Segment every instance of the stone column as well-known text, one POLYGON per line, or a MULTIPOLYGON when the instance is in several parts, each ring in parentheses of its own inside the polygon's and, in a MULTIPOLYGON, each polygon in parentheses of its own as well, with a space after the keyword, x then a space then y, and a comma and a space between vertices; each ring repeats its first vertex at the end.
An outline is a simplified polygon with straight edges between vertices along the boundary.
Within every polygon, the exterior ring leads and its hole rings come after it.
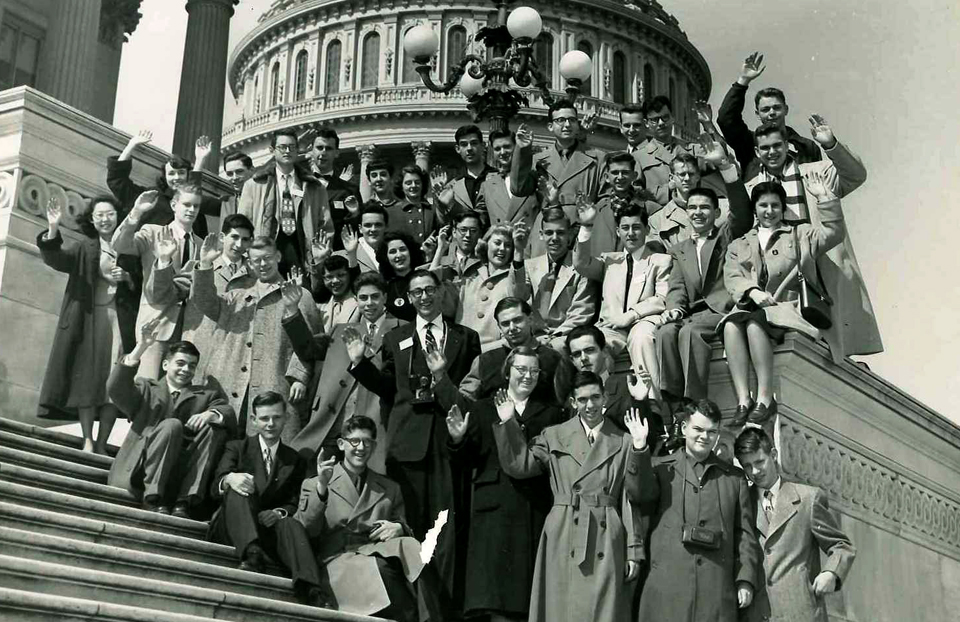
POLYGON ((187 0, 186 8, 189 15, 182 69, 173 146, 173 153, 192 160, 196 138, 202 135, 208 136, 213 142, 213 154, 206 163, 206 168, 214 173, 217 169, 222 130, 230 19, 239 0, 187 0))
POLYGON ((429 172, 431 149, 432 151, 432 145, 431 141, 415 141, 410 144, 413 150, 416 165, 421 168, 424 172, 429 172))
POLYGON ((44 47, 38 80, 38 89, 66 104, 88 113, 92 113, 94 72, 96 68, 99 24, 101 11, 101 0, 71 0, 67 2, 58 2, 45 38, 44 47))

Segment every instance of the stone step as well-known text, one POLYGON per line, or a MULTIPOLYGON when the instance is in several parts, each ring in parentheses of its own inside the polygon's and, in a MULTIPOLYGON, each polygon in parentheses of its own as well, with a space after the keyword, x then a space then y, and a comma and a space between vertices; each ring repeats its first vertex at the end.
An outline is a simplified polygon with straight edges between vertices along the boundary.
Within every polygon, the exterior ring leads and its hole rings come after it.
POLYGON ((0 587, 0 620, 22 622, 56 622, 79 621, 118 622, 217 622, 212 618, 192 616, 88 600, 56 596, 35 592, 0 587))
POLYGON ((0 463, 16 464, 37 470, 97 483, 106 484, 108 477, 108 471, 100 468, 77 464, 73 462, 36 454, 20 449, 14 449, 0 444, 0 463))
POLYGON ((80 496, 47 490, 7 481, 0 481, 0 497, 9 502, 77 516, 102 520, 124 525, 132 526, 203 539, 206 533, 207 527, 205 523, 119 505, 115 503, 89 499, 80 496))
POLYGON ((173 613, 243 622, 261 622, 265 619, 295 622, 320 621, 370 622, 373 618, 207 588, 154 580, 147 583, 137 577, 4 555, 0 555, 0 584, 16 590, 31 591, 54 596, 98 601, 164 611, 173 613))
POLYGON ((86 466, 109 470, 113 462, 113 458, 83 451, 57 443, 22 435, 14 432, 0 430, 0 445, 30 452, 37 455, 41 455, 86 466))
POLYGON ((165 581, 187 585, 196 585, 211 589, 295 603, 290 578, 254 573, 212 564, 181 559, 160 554, 129 550, 119 547, 33 532, 0 525, 0 547, 4 554, 16 557, 138 577, 145 581, 165 581))
MULTIPOLYGON (((74 435, 34 425, 27 424, 16 420, 0 417, 0 430, 9 432, 58 444, 78 450, 82 449, 82 439, 74 435)), ((120 448, 117 446, 107 444, 107 455, 114 456, 120 448)))
POLYGON ((139 507, 141 503, 137 498, 126 490, 120 488, 78 479, 72 477, 46 472, 15 464, 8 464, 0 463, 0 480, 13 482, 53 491, 79 495, 89 499, 93 499, 133 507, 139 507))

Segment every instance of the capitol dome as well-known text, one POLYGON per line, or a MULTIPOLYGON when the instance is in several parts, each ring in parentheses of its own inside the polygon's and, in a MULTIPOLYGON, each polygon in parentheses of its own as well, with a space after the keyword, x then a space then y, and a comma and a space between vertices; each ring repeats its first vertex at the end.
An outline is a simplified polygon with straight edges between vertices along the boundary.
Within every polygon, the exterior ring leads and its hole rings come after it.
MULTIPOLYGON (((489 0, 276 0, 231 53, 227 80, 241 110, 240 118, 225 121, 222 143, 224 154, 243 149, 259 164, 268 158, 270 134, 277 129, 317 124, 329 125, 338 131, 344 152, 370 153, 367 146, 374 145, 381 154, 399 164, 430 156, 434 162, 454 163, 453 136, 456 127, 472 121, 459 87, 446 94, 433 93, 423 85, 411 58, 404 57, 403 38, 408 29, 421 24, 429 25, 439 37, 439 52, 434 58, 433 80, 441 82, 466 52, 487 56, 486 48, 473 38, 481 27, 496 24, 498 2, 489 0)), ((558 69, 560 58, 571 49, 584 51, 592 58, 592 75, 583 85, 578 103, 584 111, 598 110, 600 117, 597 133, 590 138, 590 145, 611 150, 623 144, 617 129, 619 107, 663 93, 674 102, 677 132, 689 137, 696 133, 696 118, 689 108, 696 99, 709 99, 712 78, 706 61, 681 30, 678 21, 655 0, 526 0, 506 3, 509 9, 522 5, 533 7, 542 16, 543 30, 534 45, 534 55, 557 97, 563 97, 565 85, 558 69)), ((524 90, 531 107, 522 109, 511 125, 528 122, 545 142, 546 106, 540 93, 532 87, 524 90)), ((349 153, 342 154, 344 164, 352 159, 349 153)))

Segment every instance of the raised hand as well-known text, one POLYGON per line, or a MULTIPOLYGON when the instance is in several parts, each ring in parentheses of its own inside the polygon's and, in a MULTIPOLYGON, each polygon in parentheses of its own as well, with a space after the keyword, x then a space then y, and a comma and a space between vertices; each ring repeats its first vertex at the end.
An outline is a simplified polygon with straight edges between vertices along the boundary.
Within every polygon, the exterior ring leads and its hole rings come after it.
POLYGON ((811 133, 814 139, 825 149, 831 149, 836 146, 837 140, 832 129, 821 115, 817 114, 813 114, 809 119, 811 126, 811 133))
POLYGON ((720 142, 715 140, 709 134, 702 134, 699 138, 699 143, 703 151, 702 155, 703 159, 717 168, 730 161, 725 150, 720 142))
POLYGON ((212 152, 213 144, 210 138, 205 135, 203 135, 197 138, 195 146, 195 162, 200 163, 204 162, 212 152))
POLYGON ((155 343, 157 339, 161 317, 157 317, 145 323, 141 328, 138 344, 138 348, 145 350, 155 343))
POLYGON ((155 245, 156 247, 155 251, 160 263, 164 266, 170 265, 173 261, 174 257, 179 253, 179 247, 172 231, 168 228, 162 228, 157 236, 155 245))
POLYGON ((155 207, 160 192, 156 190, 147 190, 138 196, 130 213, 134 213, 137 220, 155 207))
POLYGON ((428 368, 432 374, 437 375, 442 374, 445 370, 447 366, 447 361, 442 351, 436 347, 432 348, 428 347, 425 352, 425 356, 428 368))
POLYGON ((470 413, 469 412, 465 415, 461 415, 461 411, 457 405, 453 405, 450 410, 446 419, 446 425, 450 436, 454 443, 458 443, 462 441, 467 431, 470 413))
POLYGON ((339 178, 344 181, 348 182, 352 180, 354 176, 354 165, 351 163, 346 166, 341 172, 339 178))
POLYGON ((317 487, 319 491, 322 485, 324 491, 332 476, 334 468, 337 462, 336 455, 327 456, 325 448, 321 448, 316 460, 317 482, 317 487))
POLYGON ((311 250, 314 264, 319 264, 332 254, 331 235, 328 231, 319 231, 314 237, 311 243, 311 250))
POLYGON ((357 251, 359 243, 359 235, 355 228, 350 225, 345 225, 341 231, 341 239, 345 250, 350 254, 355 254, 357 251))
POLYGON ((446 186, 448 182, 448 176, 446 171, 440 165, 436 165, 431 168, 430 173, 431 186, 436 194, 437 193, 441 192, 446 186))
POLYGON ((576 205, 579 222, 585 226, 592 226, 597 216, 597 210, 595 204, 588 201, 585 195, 582 192, 577 195, 576 205))
POLYGON ((201 247, 199 259, 201 269, 207 269, 211 268, 213 263, 219 258, 222 253, 222 247, 219 234, 214 233, 210 233, 204 239, 201 247))
POLYGON ((350 215, 353 216, 360 212, 360 203, 355 196, 351 194, 347 196, 344 200, 344 206, 347 210, 350 215))
POLYGON ((437 239, 437 235, 435 232, 430 234, 421 244, 421 248, 426 259, 432 259, 436 252, 438 246, 437 239))
POLYGON ((534 140, 534 135, 527 125, 522 123, 516 131, 516 145, 521 148, 524 149, 532 147, 534 140))
POLYGON ((647 441, 649 430, 649 425, 646 419, 642 415, 639 409, 631 408, 626 411, 624 418, 624 422, 633 441, 633 448, 641 451, 647 448, 647 441))
POLYGON ((522 259, 525 248, 529 239, 530 230, 525 222, 521 221, 513 226, 512 234, 514 246, 514 261, 522 259))
POLYGON ((648 371, 637 366, 633 369, 631 374, 628 378, 628 391, 635 400, 640 401, 648 399, 653 392, 653 386, 652 379, 648 371))
POLYGON ((58 200, 54 197, 50 197, 46 206, 46 215, 48 223, 48 230, 51 238, 57 236, 62 219, 63 212, 58 200))
POLYGON ((315 127, 312 126, 307 128, 297 137, 298 141, 298 151, 307 151, 312 147, 317 131, 315 127))
POLYGON ((132 136, 128 142, 128 146, 135 147, 145 144, 149 143, 152 139, 153 135, 151 131, 145 130, 141 130, 136 134, 132 136))
POLYGON ((560 195, 559 188, 555 181, 544 175, 538 178, 538 189, 547 206, 559 205, 560 195))
POLYGON ((349 326, 343 330, 342 336, 342 340, 346 348, 348 356, 353 364, 359 364, 365 356, 367 344, 362 334, 355 327, 349 326))
POLYGON ((515 405, 505 389, 500 389, 495 394, 494 399, 499 419, 503 422, 507 422, 515 416, 515 405))
POLYGON ((703 124, 704 126, 713 125, 713 119, 712 106, 707 102, 703 100, 697 100, 692 108, 696 115, 699 123, 703 124))
POLYGON ((832 188, 827 172, 823 170, 813 170, 803 176, 805 189, 816 198, 819 203, 837 198, 832 188))
POLYGON ((291 269, 290 277, 281 284, 281 293, 285 310, 285 317, 291 317, 299 313, 299 305, 303 294, 303 290, 298 280, 294 274, 294 268, 291 269))
POLYGON ((583 132, 590 133, 594 131, 599 117, 599 112, 595 109, 584 116, 580 121, 580 126, 583 132))
POLYGON ((738 82, 745 86, 761 75, 766 68, 763 64, 764 56, 759 52, 755 52, 744 60, 740 75, 738 82))
POLYGON ((453 230, 453 226, 449 224, 441 228, 437 236, 438 253, 445 254, 451 242, 453 230))

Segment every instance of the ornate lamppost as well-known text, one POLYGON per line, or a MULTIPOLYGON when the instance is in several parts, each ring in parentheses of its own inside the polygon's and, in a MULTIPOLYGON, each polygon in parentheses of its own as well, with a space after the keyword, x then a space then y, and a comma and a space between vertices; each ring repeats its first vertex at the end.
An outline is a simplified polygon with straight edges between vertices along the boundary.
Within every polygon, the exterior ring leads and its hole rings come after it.
MULTIPOLYGON (((450 68, 447 80, 438 86, 429 75, 432 69, 431 59, 439 50, 439 38, 429 25, 418 25, 407 32, 403 42, 405 53, 412 57, 424 85, 433 92, 446 93, 459 85, 475 121, 490 120, 490 130, 508 130, 510 120, 523 107, 529 107, 529 101, 520 89, 534 85, 541 93, 544 101, 548 106, 556 102, 547 80, 533 57, 533 43, 542 31, 542 20, 537 11, 530 7, 518 7, 507 13, 508 0, 495 0, 498 11, 498 22, 496 26, 487 26, 480 29, 476 36, 491 52, 489 61, 474 54, 466 54, 458 64, 450 68)), ((582 84, 590 75, 593 61, 582 51, 570 51, 561 58, 559 65, 560 74, 565 80, 567 97, 573 101, 577 98, 582 84)))

